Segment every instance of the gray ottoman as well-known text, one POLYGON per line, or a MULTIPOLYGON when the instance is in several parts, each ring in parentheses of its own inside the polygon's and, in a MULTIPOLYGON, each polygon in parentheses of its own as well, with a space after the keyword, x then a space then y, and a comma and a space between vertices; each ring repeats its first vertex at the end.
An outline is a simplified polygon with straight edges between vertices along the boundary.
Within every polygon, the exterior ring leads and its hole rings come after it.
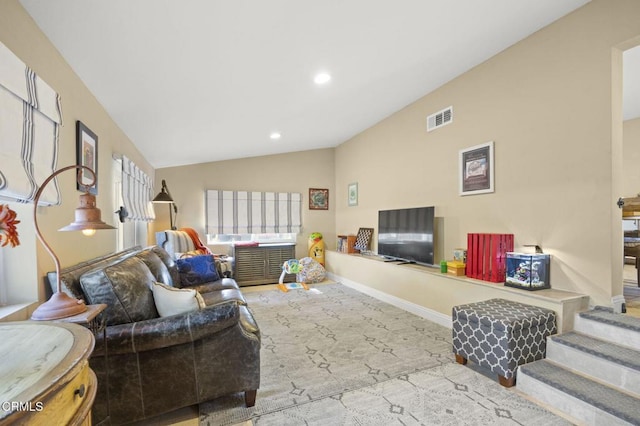
POLYGON ((546 337, 557 332, 555 313, 551 310, 502 299, 492 299, 490 300, 453 307, 452 313, 453 327, 453 349, 458 363, 463 364, 470 360, 478 365, 488 368, 499 376, 500 384, 508 388, 515 384, 516 368, 520 365, 544 358, 546 351, 546 337))

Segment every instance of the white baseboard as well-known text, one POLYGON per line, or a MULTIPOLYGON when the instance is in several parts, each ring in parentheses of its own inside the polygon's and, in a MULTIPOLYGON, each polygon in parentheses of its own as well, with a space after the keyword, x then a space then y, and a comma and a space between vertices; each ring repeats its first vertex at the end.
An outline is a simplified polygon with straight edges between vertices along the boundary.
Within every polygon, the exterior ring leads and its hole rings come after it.
POLYGON ((424 318, 445 327, 452 328, 452 321, 451 317, 417 304, 408 301, 381 291, 372 288, 357 282, 353 281, 327 271, 327 277, 348 287, 409 312, 424 318))

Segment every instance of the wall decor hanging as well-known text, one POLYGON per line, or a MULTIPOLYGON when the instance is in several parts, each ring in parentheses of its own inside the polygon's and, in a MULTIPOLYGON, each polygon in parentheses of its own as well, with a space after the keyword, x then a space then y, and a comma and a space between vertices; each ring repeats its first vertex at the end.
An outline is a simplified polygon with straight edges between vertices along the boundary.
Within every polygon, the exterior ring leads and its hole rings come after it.
POLYGON ((98 157, 98 136, 94 133, 80 121, 76 121, 76 159, 77 165, 88 167, 95 172, 95 178, 84 169, 80 173, 80 179, 77 180, 77 190, 84 192, 86 188, 92 195, 97 195, 98 157))
POLYGON ((494 143, 492 141, 478 145, 465 149, 459 151, 459 195, 473 195, 494 192, 494 143))
POLYGON ((329 190, 327 189, 309 188, 309 210, 329 210, 329 190))
POLYGON ((348 205, 351 206, 357 206, 358 204, 358 183, 352 183, 348 185, 348 205))

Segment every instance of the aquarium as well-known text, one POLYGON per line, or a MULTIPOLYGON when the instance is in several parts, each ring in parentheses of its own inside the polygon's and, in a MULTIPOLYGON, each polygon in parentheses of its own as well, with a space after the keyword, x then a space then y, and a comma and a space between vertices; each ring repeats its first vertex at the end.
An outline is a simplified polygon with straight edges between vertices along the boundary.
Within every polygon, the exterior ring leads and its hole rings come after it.
POLYGON ((505 285, 507 286, 529 290, 538 290, 550 288, 550 276, 549 272, 550 260, 550 255, 544 254, 533 254, 510 252, 506 252, 506 278, 505 285))

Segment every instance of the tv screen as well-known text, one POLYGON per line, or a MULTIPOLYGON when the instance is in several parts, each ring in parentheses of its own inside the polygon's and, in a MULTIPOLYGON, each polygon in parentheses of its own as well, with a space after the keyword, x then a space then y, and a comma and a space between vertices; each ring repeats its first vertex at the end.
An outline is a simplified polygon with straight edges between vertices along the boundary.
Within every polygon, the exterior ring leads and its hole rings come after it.
POLYGON ((390 259, 427 265, 434 265, 434 207, 421 207, 419 208, 411 208, 379 211, 378 232, 378 254, 390 259))

